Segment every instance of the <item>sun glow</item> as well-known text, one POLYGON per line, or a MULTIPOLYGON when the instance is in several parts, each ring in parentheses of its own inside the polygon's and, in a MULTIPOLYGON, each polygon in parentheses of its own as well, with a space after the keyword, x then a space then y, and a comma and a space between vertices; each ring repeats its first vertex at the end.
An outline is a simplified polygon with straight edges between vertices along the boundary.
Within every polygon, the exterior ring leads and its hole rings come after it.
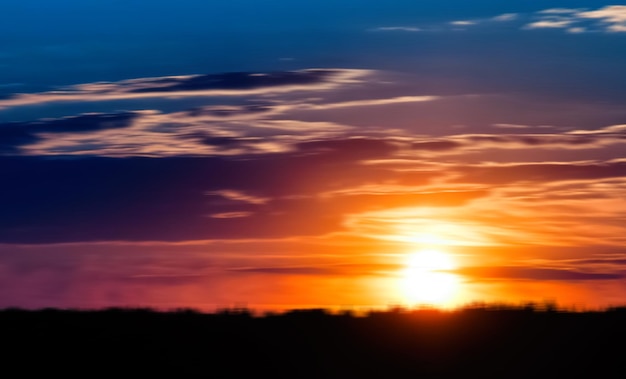
POLYGON ((401 289, 402 295, 405 301, 411 304, 422 304, 440 306, 450 305, 459 289, 460 285, 460 280, 458 275, 448 272, 450 270, 454 270, 457 266, 452 255, 438 250, 428 249, 407 256, 406 267, 401 274, 401 289))

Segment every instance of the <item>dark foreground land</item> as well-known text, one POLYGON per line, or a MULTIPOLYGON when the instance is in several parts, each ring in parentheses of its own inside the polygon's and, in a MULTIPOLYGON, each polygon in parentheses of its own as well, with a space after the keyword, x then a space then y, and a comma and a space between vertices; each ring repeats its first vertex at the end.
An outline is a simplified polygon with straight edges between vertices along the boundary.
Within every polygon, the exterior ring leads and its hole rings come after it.
POLYGON ((112 309, 96 311, 49 310, 29 311, 12 309, 0 311, 0 339, 2 346, 2 372, 16 370, 12 377, 95 377, 123 378, 131 377, 216 378, 491 378, 626 378, 626 308, 615 308, 600 312, 567 312, 526 307, 476 307, 450 312, 431 310, 391 310, 358 317, 350 313, 332 314, 322 310, 305 310, 255 317, 245 309, 206 314, 191 311, 159 312, 146 309, 112 309))

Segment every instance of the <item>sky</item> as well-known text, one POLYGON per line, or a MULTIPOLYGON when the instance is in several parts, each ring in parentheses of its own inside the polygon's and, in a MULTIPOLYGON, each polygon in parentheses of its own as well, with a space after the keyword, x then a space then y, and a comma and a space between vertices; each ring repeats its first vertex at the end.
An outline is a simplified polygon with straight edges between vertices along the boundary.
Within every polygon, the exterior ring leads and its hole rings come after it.
POLYGON ((512 1, 318 0, 144 1, 4 0, 0 12, 0 308, 188 307, 205 310, 244 306, 256 309, 370 307, 427 304, 449 308, 475 302, 513 303, 555 301, 566 307, 592 308, 626 304, 626 4, 591 1, 512 1))

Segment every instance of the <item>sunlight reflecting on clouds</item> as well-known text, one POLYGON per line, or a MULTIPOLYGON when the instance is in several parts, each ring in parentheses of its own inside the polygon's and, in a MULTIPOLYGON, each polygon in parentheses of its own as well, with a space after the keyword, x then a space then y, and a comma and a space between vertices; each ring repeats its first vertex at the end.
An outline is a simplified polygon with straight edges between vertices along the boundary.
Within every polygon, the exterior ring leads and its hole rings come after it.
POLYGON ((428 218, 430 219, 416 219, 400 220, 393 227, 395 233, 389 237, 397 241, 405 242, 427 246, 476 246, 487 245, 491 242, 484 234, 480 233, 474 225, 460 224, 428 218))
POLYGON ((417 207, 413 208, 398 208, 361 214, 351 220, 350 227, 359 232, 374 238, 426 247, 439 246, 488 246, 498 244, 492 236, 497 235, 500 230, 484 224, 470 220, 465 209, 454 207, 447 208, 441 207, 417 207))

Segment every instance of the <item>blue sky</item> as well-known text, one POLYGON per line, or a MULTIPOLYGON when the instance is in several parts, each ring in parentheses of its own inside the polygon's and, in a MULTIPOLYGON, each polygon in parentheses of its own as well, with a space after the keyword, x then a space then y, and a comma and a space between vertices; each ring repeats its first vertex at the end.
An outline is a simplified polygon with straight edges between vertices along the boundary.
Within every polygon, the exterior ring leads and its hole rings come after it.
POLYGON ((532 298, 536 296, 565 294, 564 301, 603 305, 623 299, 626 253, 624 249, 626 109, 626 5, 593 1, 282 1, 118 1, 100 2, 9 0, 0 8, 0 174, 5 181, 0 190, 0 286, 0 306, 83 306, 136 305, 209 307, 230 302, 289 306, 317 304, 344 284, 350 289, 329 303, 377 304, 402 300, 392 288, 403 256, 434 244, 457 258, 465 291, 449 302, 532 298), (249 287, 251 275, 264 285, 258 290, 249 287), (298 297, 304 287, 325 289, 298 297), (220 296, 200 291, 212 287, 220 296))
MULTIPOLYGON (((149 6, 137 1, 88 3, 72 1, 47 2, 27 0, 4 2, 2 16, 3 72, 0 81, 21 83, 27 88, 102 80, 116 80, 147 75, 161 75, 337 66, 364 67, 382 66, 395 69, 410 70, 426 58, 426 64, 437 65, 457 59, 468 59, 468 52, 474 61, 487 58, 479 55, 492 54, 508 44, 515 44, 517 52, 509 50, 501 57, 503 65, 534 52, 556 55, 552 46, 556 42, 553 35, 544 33, 519 33, 513 26, 493 25, 459 33, 446 30, 421 36, 376 35, 365 31, 379 27, 408 26, 436 29, 449 22, 461 20, 487 19, 501 14, 518 13, 525 17, 537 11, 558 7, 597 9, 604 4, 595 1, 530 3, 526 1, 503 2, 429 1, 344 1, 340 3, 328 1, 268 1, 261 3, 254 1, 209 2, 205 1, 151 2, 149 6), (291 57, 294 61, 279 61, 291 57)), ((607 37, 601 44, 579 35, 575 43, 563 38, 557 50, 569 54, 584 53, 585 48, 601 49, 606 44, 612 51, 616 42, 607 37)), ((473 65, 487 62, 468 62, 473 65)))

